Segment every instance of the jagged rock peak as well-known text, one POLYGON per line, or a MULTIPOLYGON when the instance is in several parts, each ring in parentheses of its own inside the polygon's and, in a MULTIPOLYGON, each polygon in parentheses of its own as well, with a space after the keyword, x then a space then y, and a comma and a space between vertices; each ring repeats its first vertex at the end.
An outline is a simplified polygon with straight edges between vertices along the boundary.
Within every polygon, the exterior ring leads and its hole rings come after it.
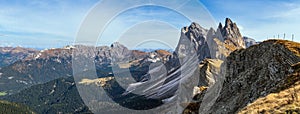
POLYGON ((219 27, 220 31, 223 27, 222 23, 219 23, 218 29, 219 27))
POLYGON ((223 27, 222 23, 219 23, 219 24, 218 28, 221 29, 232 28, 233 29, 237 28, 238 30, 237 24, 233 22, 230 18, 226 18, 225 20, 225 24, 223 27))
POLYGON ((230 18, 226 18, 225 22, 225 26, 230 26, 231 25, 236 23, 233 23, 231 19, 230 18))
POLYGON ((200 26, 201 25, 195 22, 192 22, 190 26, 182 28, 182 31, 178 46, 177 47, 176 52, 181 56, 183 56, 187 54, 188 53, 192 53, 193 51, 198 52, 196 53, 201 56, 198 57, 200 61, 204 59, 205 58, 210 58, 209 47, 208 49, 207 40, 207 36, 208 30, 200 26), (190 47, 191 46, 193 47, 190 47), (190 48, 192 49, 189 49, 190 48))
POLYGON ((195 22, 191 22, 193 23, 189 26, 189 30, 197 30, 197 32, 201 32, 208 31, 199 24, 195 22))
POLYGON ((226 44, 231 45, 238 48, 246 48, 243 38, 243 36, 242 36, 238 27, 236 23, 234 23, 231 19, 227 18, 226 18, 225 22, 225 26, 223 28, 222 24, 219 24, 219 25, 218 29, 220 30, 222 35, 224 38, 226 44))
POLYGON ((195 22, 192 22, 190 26, 186 27, 183 27, 182 29, 182 33, 187 34, 190 36, 191 36, 191 35, 195 37, 199 37, 199 35, 205 35, 206 34, 208 30, 207 30, 204 28, 199 24, 195 22))
POLYGON ((192 29, 196 29, 194 28, 199 29, 203 29, 203 27, 201 27, 198 23, 194 22, 192 22, 189 28, 192 29))

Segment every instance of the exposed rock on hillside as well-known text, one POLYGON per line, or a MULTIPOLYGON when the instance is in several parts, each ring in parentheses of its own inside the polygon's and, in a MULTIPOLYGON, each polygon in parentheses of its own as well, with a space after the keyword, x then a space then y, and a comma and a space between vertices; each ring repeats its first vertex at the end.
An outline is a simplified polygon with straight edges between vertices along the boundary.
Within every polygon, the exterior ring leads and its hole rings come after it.
POLYGON ((253 103, 249 104, 240 111, 239 110, 239 114, 258 113, 286 113, 290 114, 295 113, 300 113, 300 73, 299 71, 295 73, 290 75, 286 78, 289 78, 282 83, 283 90, 279 89, 278 92, 275 92, 268 95, 260 98, 254 101, 253 103), (288 89, 285 89, 283 88, 287 88, 288 89))
MULTIPOLYGON (((228 56, 225 63, 227 67, 226 70, 226 78, 222 88, 222 90, 216 102, 210 110, 210 113, 234 113, 240 110, 248 104, 253 102, 257 99, 268 95, 271 93, 278 92, 278 90, 283 90, 288 88, 296 83, 293 83, 289 86, 284 86, 289 79, 290 81, 289 75, 293 73, 295 69, 292 68, 292 66, 300 61, 299 50, 300 45, 294 42, 279 40, 270 40, 262 43, 256 46, 253 46, 249 48, 235 51, 228 56)), ((298 80, 300 77, 294 77, 298 80)))
POLYGON ((193 23, 188 27, 186 27, 182 28, 181 33, 181 35, 179 43, 176 50, 178 50, 175 52, 178 52, 179 56, 186 56, 186 53, 190 53, 188 51, 194 52, 193 51, 197 52, 198 57, 199 61, 200 61, 206 58, 211 58, 210 51, 209 53, 209 48, 207 42, 207 34, 208 30, 205 29, 198 24, 197 23, 193 23), (187 49, 189 45, 193 46, 195 48, 192 50, 187 50, 187 49))
POLYGON ((199 68, 200 66, 200 73, 199 84, 201 85, 198 85, 199 87, 204 86, 208 87, 214 85, 215 83, 216 78, 220 78, 216 76, 218 76, 220 72, 220 68, 223 62, 222 60, 214 59, 207 59, 205 60, 201 63, 200 62, 199 68))
POLYGON ((183 113, 187 114, 194 113, 199 113, 199 106, 201 113, 236 113, 240 111, 240 113, 263 113, 267 112, 272 113, 278 113, 295 112, 299 111, 299 104, 298 95, 300 76, 299 78, 300 47, 300 43, 282 40, 269 40, 248 48, 235 51, 230 54, 222 65, 216 65, 226 67, 221 72, 224 76, 225 80, 220 87, 220 94, 213 94, 218 96, 212 106, 207 109, 203 108, 209 104, 205 104, 205 100, 207 100, 207 92, 215 86, 215 84, 207 89, 200 89, 208 86, 215 81, 212 77, 215 79, 220 79, 220 77, 211 76, 213 70, 221 70, 217 67, 208 67, 212 61, 204 61, 200 67, 201 68, 200 83, 198 91, 194 98, 196 102, 194 103, 190 103, 187 108, 183 113))
POLYGON ((212 29, 205 29, 198 24, 197 23, 193 23, 188 27, 184 27, 183 29, 182 27, 180 40, 176 50, 177 50, 179 56, 185 53, 187 46, 185 45, 193 45, 194 49, 188 51, 196 51, 198 56, 199 61, 201 61, 205 59, 206 58, 224 58, 224 56, 228 56, 231 52, 237 49, 245 48, 246 47, 242 36, 236 24, 232 22, 228 17, 225 22, 225 26, 223 27, 221 23, 216 31, 212 29), (188 42, 184 42, 183 39, 187 39, 190 41, 188 42))
POLYGON ((40 113, 54 113, 61 112, 70 113, 89 112, 79 95, 77 89, 83 89, 82 93, 85 95, 92 95, 87 97, 89 108, 98 112, 105 111, 106 113, 113 112, 122 113, 123 111, 114 107, 124 106, 131 109, 141 110, 150 109, 165 103, 171 103, 170 106, 179 110, 172 110, 175 114, 187 105, 187 109, 183 113, 198 113, 199 106, 204 107, 204 105, 208 107, 207 113, 243 113, 247 113, 253 110, 260 112, 271 112, 296 110, 291 106, 299 106, 298 93, 299 88, 300 54, 300 44, 293 42, 281 40, 270 40, 243 50, 243 48, 250 46, 244 40, 236 24, 227 18, 224 27, 221 23, 216 31, 212 29, 207 30, 196 23, 182 29, 181 36, 177 49, 174 53, 162 50, 158 50, 150 52, 145 52, 134 50, 130 50, 118 43, 115 43, 110 46, 95 47, 78 45, 76 46, 69 46, 62 49, 52 49, 39 51, 24 59, 8 66, 4 67, 0 70, 0 92, 15 93, 14 95, 5 97, 9 100, 24 103, 36 109, 40 113), (78 74, 80 80, 77 86, 71 76, 74 66, 81 70, 73 74, 78 74), (96 66, 96 74, 98 77, 89 78, 83 77, 92 72, 85 68, 90 68, 95 64, 96 66), (274 97, 281 98, 273 102, 280 102, 276 105, 272 103, 263 104, 264 109, 256 109, 264 102, 272 102, 274 97), (179 85, 185 82, 183 89, 179 95, 177 95, 179 85), (174 100, 181 100, 181 104, 175 104, 174 100), (72 65, 73 60, 83 57, 78 61, 72 65), (86 65, 86 59, 92 60, 89 65, 86 65), (101 85, 105 91, 97 91, 101 85), (212 89, 216 89, 215 93, 210 93, 212 89), (18 93, 16 93, 24 88, 28 88, 18 93), (269 109, 274 105, 275 110, 269 109), (196 95, 192 98, 189 98, 192 94, 196 95), (90 86, 94 89, 85 89, 90 86), (205 103, 212 100, 211 104, 205 103), (185 97, 175 98, 181 95, 185 97), (111 68, 117 66, 116 70, 111 68), (281 102, 282 99, 288 102, 281 102), (193 93, 191 89, 195 89, 193 93))
POLYGON ((2 47, 4 48, 0 48, 0 67, 4 67, 14 63, 14 62, 24 59, 29 56, 34 56, 32 55, 39 51, 32 49, 28 48, 14 47, 16 48, 10 47, 2 47))
POLYGON ((232 22, 231 19, 227 18, 226 19, 224 28, 220 22, 219 26, 218 29, 219 29, 221 33, 224 38, 224 42, 228 45, 232 47, 236 47, 237 49, 241 48, 245 48, 246 47, 241 34, 238 27, 237 28, 237 24, 232 22))
POLYGON ((0 70, 1 74, 0 87, 0 91, 5 91, 9 94, 11 94, 28 87, 33 85, 47 82, 52 80, 55 79, 66 76, 72 76, 71 56, 71 52, 70 50, 58 49, 52 49, 50 50, 45 50, 35 53, 33 56, 29 56, 22 60, 16 62, 8 66, 4 67, 0 70))

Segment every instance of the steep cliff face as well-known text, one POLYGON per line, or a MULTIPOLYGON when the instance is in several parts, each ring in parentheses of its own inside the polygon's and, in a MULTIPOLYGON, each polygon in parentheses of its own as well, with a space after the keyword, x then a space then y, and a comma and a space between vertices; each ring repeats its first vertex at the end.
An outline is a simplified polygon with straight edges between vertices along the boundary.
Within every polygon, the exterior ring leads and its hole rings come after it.
POLYGON ((218 75, 220 71, 221 66, 223 62, 222 60, 216 59, 205 59, 205 60, 201 62, 199 66, 200 68, 200 72, 199 85, 197 86, 202 87, 200 86, 208 87, 214 85, 215 83, 216 78, 219 78, 218 75))
MULTIPOLYGON (((124 104, 134 109, 143 109, 142 105, 152 105, 134 98, 140 98, 135 96, 131 96, 130 92, 138 92, 142 89, 146 98, 154 98, 159 99, 159 105, 164 101, 171 101, 182 78, 186 78, 195 74, 199 74, 199 84, 194 89, 194 98, 195 102, 187 105, 188 106, 184 113, 190 113, 197 112, 200 105, 211 105, 209 104, 201 104, 206 92, 213 87, 221 89, 219 96, 208 112, 211 113, 251 113, 251 111, 277 113, 269 108, 275 105, 273 109, 287 104, 287 110, 293 110, 292 106, 299 106, 298 93, 299 88, 300 54, 300 46, 298 43, 281 40, 270 40, 243 50, 246 46, 241 34, 236 24, 229 19, 226 19, 225 26, 221 24, 216 31, 212 29, 206 30, 197 23, 193 23, 188 27, 183 27, 182 34, 176 52, 172 54, 163 50, 158 50, 151 52, 143 52, 135 50, 129 50, 124 46, 116 42, 110 46, 96 47, 83 46, 67 47, 60 49, 53 49, 38 51, 25 59, 8 66, 0 69, 0 92, 4 91, 10 94, 30 86, 32 87, 23 91, 10 99, 19 102, 26 103, 36 108, 35 99, 46 95, 47 97, 36 104, 45 104, 41 112, 47 112, 49 104, 54 107, 58 104, 65 103, 67 107, 75 109, 69 104, 74 99, 80 100, 75 108, 86 109, 77 92, 73 79, 65 76, 72 76, 72 59, 75 55, 95 59, 96 66, 100 72, 106 75, 111 74, 112 71, 105 71, 102 66, 108 67, 112 64, 120 62, 125 62, 125 64, 119 65, 120 69, 118 69, 124 82, 128 80, 122 70, 129 68, 133 73, 133 78, 139 83, 130 83, 128 88, 117 91, 115 98, 119 98, 120 103, 124 103, 122 100, 129 98, 134 99, 131 101, 140 101, 133 105, 131 102, 124 104), (270 104, 266 104, 265 108, 261 109, 261 103, 267 102, 271 102, 274 97, 279 98, 280 105, 270 104), (197 54, 197 58, 180 62, 181 57, 189 56, 189 54, 197 54), (224 78, 220 86, 215 86, 216 82, 224 78), (37 93, 33 96, 27 95, 26 93, 37 93), (33 86, 31 85, 48 82, 49 83, 33 86), (226 58, 225 61, 215 58, 226 58), (63 94, 76 96, 66 97, 63 94), (45 102, 49 99, 54 102, 45 102), (75 50, 79 53, 71 53, 75 50), (28 97, 28 99, 20 99, 16 99, 28 97), (281 100, 288 100, 282 103, 281 100), (60 89, 56 89, 59 85, 60 89)), ((112 85, 117 84, 113 77, 106 79, 83 79, 80 84, 86 86, 95 84, 97 86, 112 86, 107 88, 113 93, 112 85), (105 83, 110 81, 114 84, 105 83)), ((108 108, 114 109, 109 105, 101 104, 95 106, 104 110, 108 108)), ((185 91, 185 94, 189 94, 193 91, 185 91)), ((57 107, 61 110, 65 110, 63 107, 57 107)), ((96 91, 90 90, 86 90, 93 93, 96 91)), ((103 97, 106 101, 109 97, 103 97)), ((191 84, 193 80, 187 83, 196 86, 191 84)), ((277 111, 284 111, 284 108, 277 111)))
POLYGON ((236 23, 233 23, 231 19, 227 18, 226 19, 224 28, 220 22, 219 26, 218 29, 219 29, 221 33, 224 38, 224 42, 228 45, 233 46, 231 47, 235 47, 239 49, 240 48, 244 48, 246 47, 242 36, 236 23))
POLYGON ((200 61, 206 58, 211 58, 208 45, 207 42, 207 34, 208 30, 206 29, 205 29, 198 24, 194 22, 188 27, 186 27, 182 28, 181 33, 181 35, 179 43, 177 47, 177 51, 175 51, 179 53, 179 56, 186 56, 186 53, 193 53, 193 51, 197 53, 199 61, 200 61), (194 47, 193 48, 192 50, 186 50, 190 47, 194 47), (189 51, 191 52, 186 52, 189 51))
POLYGON ((221 58, 225 56, 228 56, 232 51, 243 48, 246 48, 244 40, 236 24, 232 22, 228 17, 225 22, 225 26, 223 27, 221 23, 220 24, 217 30, 212 29, 206 29, 202 27, 198 24, 194 22, 188 27, 184 27, 181 31, 181 35, 179 43, 177 47, 177 52, 181 55, 187 52, 186 48, 190 45, 195 48, 192 50, 188 50, 197 52, 198 57, 199 61, 201 61, 207 58, 221 58))
POLYGON ((282 90, 289 88, 296 83, 289 83, 288 86, 286 82, 292 81, 289 79, 299 80, 299 75, 292 78, 288 76, 294 73, 296 69, 293 68, 294 64, 297 64, 300 60, 299 51, 300 44, 294 42, 279 40, 270 40, 262 43, 256 46, 245 49, 238 50, 230 54, 224 64, 226 64, 225 79, 220 95, 215 103, 210 110, 210 113, 235 113, 240 110, 248 104, 253 102, 257 99, 268 95, 275 92, 279 92, 282 90))

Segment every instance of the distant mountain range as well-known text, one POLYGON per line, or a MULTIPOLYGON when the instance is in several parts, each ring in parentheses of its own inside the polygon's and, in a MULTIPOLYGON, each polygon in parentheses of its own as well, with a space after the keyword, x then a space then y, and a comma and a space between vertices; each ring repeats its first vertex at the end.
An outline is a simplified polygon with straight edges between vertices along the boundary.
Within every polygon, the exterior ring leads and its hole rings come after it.
MULTIPOLYGON (((130 50, 118 42, 108 46, 94 47, 81 45, 69 46, 62 48, 42 50, 27 49, 18 47, 14 48, 0 48, 0 92, 4 94, 0 98, 7 101, 21 103, 31 108, 34 112, 41 113, 91 113, 92 111, 100 113, 116 112, 120 113, 125 111, 117 108, 118 106, 106 99, 110 99, 114 100, 122 106, 133 109, 147 109, 157 105, 163 104, 167 101, 171 102, 176 92, 176 88, 182 79, 181 75, 189 75, 193 76, 194 72, 200 72, 197 76, 199 84, 186 94, 193 94, 193 97, 186 99, 192 99, 192 103, 180 104, 184 109, 181 113, 198 113, 200 106, 209 105, 205 103, 205 93, 209 93, 209 89, 220 88, 220 93, 216 101, 206 113, 239 113, 266 112, 273 113, 291 111, 298 112, 300 107, 298 97, 298 87, 300 79, 299 75, 300 49, 300 43, 283 40, 270 40, 259 43, 252 39, 247 37, 243 37, 235 23, 227 18, 224 25, 220 23, 217 30, 203 28, 198 23, 192 23, 189 27, 182 27, 180 40, 176 49, 172 52, 164 50, 130 50), (90 79, 84 78, 79 82, 74 81, 73 76, 72 59, 78 56, 92 58, 96 68, 98 79, 90 79), (91 101, 87 103, 82 100, 77 89, 88 87, 103 87, 106 91, 111 94, 110 98, 104 97, 103 98, 91 97, 91 101), (281 98, 271 102, 280 102, 287 99, 286 103, 281 103, 279 107, 270 108, 264 101, 270 101, 270 97, 274 97, 274 94, 281 98), (119 85, 116 80, 116 76, 122 74, 118 77, 129 86, 123 89, 117 88, 119 85), (130 93, 137 91, 139 87, 146 87, 142 97, 130 93), (136 83, 128 83, 129 78, 128 74, 123 73, 128 69, 136 83), (191 58, 193 61, 188 60, 190 54, 197 54, 196 58, 191 58), (284 93, 294 88, 295 92, 284 93), (113 72, 113 67, 118 69, 117 72, 113 72), (217 85, 222 80, 221 87, 217 85), (182 68, 189 68, 181 72, 182 68), (96 107, 87 107, 92 105, 96 107), (259 107, 261 105, 266 107, 259 107)), ((89 71, 82 68, 82 73, 87 75, 89 71)), ((96 92, 92 90, 85 90, 86 94, 96 92)), ((105 96, 106 92, 101 92, 99 96, 105 96)), ((84 62, 77 64, 84 66, 84 62)), ((171 112, 178 113, 178 109, 171 112)))
POLYGON ((37 50, 27 48, 15 47, 16 48, 10 47, 4 47, 0 48, 0 67, 4 67, 9 65, 17 61, 24 59, 28 56, 32 56, 33 54, 37 52, 37 50))

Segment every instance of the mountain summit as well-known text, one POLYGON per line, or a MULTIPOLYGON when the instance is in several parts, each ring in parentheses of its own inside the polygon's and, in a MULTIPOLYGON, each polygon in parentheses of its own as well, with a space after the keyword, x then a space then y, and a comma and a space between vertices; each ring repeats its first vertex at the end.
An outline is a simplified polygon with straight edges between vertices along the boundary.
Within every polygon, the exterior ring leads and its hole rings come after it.
POLYGON ((226 18, 225 24, 224 28, 220 22, 219 26, 218 29, 219 29, 221 33, 224 38, 226 44, 234 46, 238 48, 246 48, 243 38, 243 36, 242 36, 238 27, 236 23, 232 22, 232 20, 228 18, 226 18))
POLYGON ((186 27, 183 27, 181 31, 181 35, 179 43, 177 47, 177 52, 182 55, 189 45, 191 45, 197 53, 199 61, 201 61, 205 59, 206 58, 224 58, 224 56, 228 56, 231 52, 236 50, 239 49, 246 48, 244 40, 238 28, 236 23, 232 22, 232 20, 228 18, 227 18, 225 22, 225 26, 223 26, 220 22, 218 29, 216 30, 212 29, 206 29, 202 27, 197 23, 193 22, 190 26, 186 27), (225 47, 226 49, 223 48, 225 47))

